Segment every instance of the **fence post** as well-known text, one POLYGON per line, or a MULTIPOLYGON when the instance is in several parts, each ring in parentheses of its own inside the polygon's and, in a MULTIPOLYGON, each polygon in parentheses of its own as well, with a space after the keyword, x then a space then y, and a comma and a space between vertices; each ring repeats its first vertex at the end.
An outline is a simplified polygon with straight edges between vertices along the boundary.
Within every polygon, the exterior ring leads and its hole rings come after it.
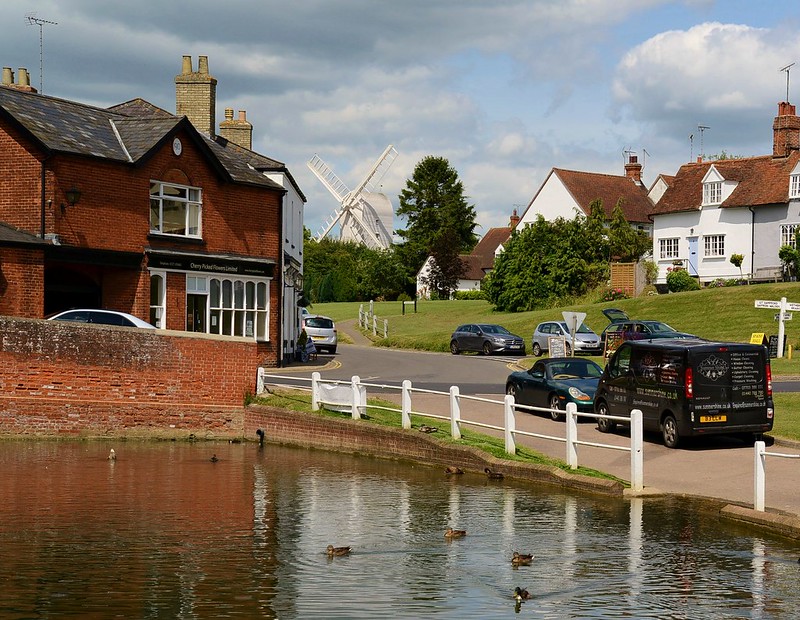
POLYGON ((411 391, 412 385, 411 381, 406 379, 402 381, 401 404, 402 428, 407 429, 411 429, 411 418, 410 416, 412 407, 411 398, 411 391))
POLYGON ((352 419, 360 419, 360 414, 359 407, 361 403, 361 399, 360 380, 359 376, 353 376, 351 380, 352 397, 351 406, 351 413, 352 419))
POLYGON ((364 309, 363 302, 359 307, 358 320, 358 324, 359 328, 363 327, 362 322, 363 324, 364 309))
POLYGON ((369 305, 369 314, 370 316, 374 316, 374 300, 370 300, 369 305))
POLYGON ((384 339, 388 338, 388 319, 384 319, 384 336, 383 334, 384 339))
POLYGON ((257 371, 257 375, 256 394, 259 395, 264 392, 264 368, 259 366, 257 371))
POLYGON ((765 441, 756 441, 754 444, 754 510, 763 512, 765 509, 765 481, 766 473, 765 468, 766 464, 765 441))
POLYGON ((460 399, 458 386, 450 386, 450 405, 451 427, 451 435, 453 439, 461 439, 460 424, 459 426, 460 418, 460 399))
POLYGON ((515 400, 513 395, 508 394, 504 397, 505 439, 505 447, 506 453, 512 455, 516 454, 516 449, 514 433, 515 431, 515 416, 514 412, 515 406, 515 400))
POLYGON ((631 453, 631 487, 632 491, 640 492, 644 490, 643 473, 643 415, 641 410, 634 408, 631 412, 631 425, 630 429, 631 441, 630 449, 631 453))
POLYGON ((319 383, 321 376, 320 372, 316 371, 312 373, 312 381, 311 385, 312 391, 312 411, 317 411, 320 409, 319 402, 319 383))
POLYGON ((566 460, 571 469, 578 469, 577 439, 577 405, 574 403, 567 403, 566 408, 566 460))
POLYGON ((377 318, 374 314, 372 317, 372 330, 373 336, 377 336, 377 318))

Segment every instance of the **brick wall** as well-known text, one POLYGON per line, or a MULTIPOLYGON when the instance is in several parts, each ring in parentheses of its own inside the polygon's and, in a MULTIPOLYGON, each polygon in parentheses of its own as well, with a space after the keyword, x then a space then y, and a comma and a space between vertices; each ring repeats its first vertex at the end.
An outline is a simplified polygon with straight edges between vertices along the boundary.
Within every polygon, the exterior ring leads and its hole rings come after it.
POLYGON ((44 280, 41 251, 9 247, 0 247, 0 315, 11 315, 31 318, 42 317, 44 302, 43 296, 44 286, 44 280))
POLYGON ((244 399, 247 392, 254 393, 259 359, 259 346, 254 341, 214 336, 77 324, 0 316, 0 435, 185 437, 191 434, 206 437, 240 437, 244 423, 244 399))

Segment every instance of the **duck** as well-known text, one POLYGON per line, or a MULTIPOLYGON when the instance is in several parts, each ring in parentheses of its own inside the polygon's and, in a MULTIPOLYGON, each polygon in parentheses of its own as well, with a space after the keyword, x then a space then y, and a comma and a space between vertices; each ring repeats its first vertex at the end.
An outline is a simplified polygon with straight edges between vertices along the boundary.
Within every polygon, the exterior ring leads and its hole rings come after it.
POLYGON ((419 427, 419 432, 430 433, 434 433, 438 431, 437 427, 430 426, 423 424, 419 427))
POLYGON ((524 588, 516 587, 514 591, 514 598, 519 602, 525 601, 530 599, 531 597, 530 593, 524 588))
POLYGON ((108 456, 108 460, 114 461, 115 459, 116 461, 116 454, 114 449, 112 447, 108 456))
POLYGON ((445 469, 445 473, 448 475, 454 475, 463 474, 464 472, 462 469, 456 466, 449 466, 445 469))
POLYGON ((344 556, 350 554, 351 550, 351 546, 334 547, 333 545, 329 544, 326 549, 326 552, 329 557, 340 556, 344 556))
POLYGON ((452 528, 448 527, 444 534, 445 538, 451 538, 449 539, 465 537, 467 533, 466 530, 455 530, 452 528))
POLYGON ((493 471, 488 467, 487 466, 484 470, 488 478, 493 479, 503 479, 504 477, 503 473, 493 471))
POLYGON ((521 554, 515 551, 514 550, 511 561, 512 565, 517 566, 525 566, 530 565, 534 556, 531 554, 521 554))
POLYGON ((218 462, 219 459, 218 458, 214 453, 210 459, 211 462, 214 463, 218 462))

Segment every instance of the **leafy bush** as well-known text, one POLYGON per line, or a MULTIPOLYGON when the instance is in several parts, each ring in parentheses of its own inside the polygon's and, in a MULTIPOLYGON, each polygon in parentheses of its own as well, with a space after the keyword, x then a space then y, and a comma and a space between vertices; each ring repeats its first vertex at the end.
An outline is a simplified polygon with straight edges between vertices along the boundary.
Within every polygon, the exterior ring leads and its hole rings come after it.
POLYGON ((409 301, 413 301, 413 300, 410 295, 406 293, 402 293, 398 295, 397 300, 398 301, 402 302, 409 301))
POLYGON ((629 299, 630 297, 624 289, 618 288, 612 288, 605 291, 602 296, 599 302, 605 302, 618 300, 625 299, 629 299))
POLYGON ((650 284, 654 283, 657 278, 659 273, 659 269, 658 265, 655 261, 651 259, 643 262, 645 273, 646 283, 650 284))
POLYGON ((485 292, 481 290, 470 290, 468 291, 455 291, 453 297, 454 299, 459 300, 484 300, 488 298, 485 292))
POLYGON ((716 278, 716 279, 712 281, 707 284, 707 287, 712 288, 716 288, 728 286, 727 281, 723 278, 716 278))
POLYGON ((694 290, 698 290, 700 287, 699 282, 694 278, 684 269, 678 268, 679 269, 674 269, 669 272, 666 279, 668 288, 670 292, 680 292, 694 290))

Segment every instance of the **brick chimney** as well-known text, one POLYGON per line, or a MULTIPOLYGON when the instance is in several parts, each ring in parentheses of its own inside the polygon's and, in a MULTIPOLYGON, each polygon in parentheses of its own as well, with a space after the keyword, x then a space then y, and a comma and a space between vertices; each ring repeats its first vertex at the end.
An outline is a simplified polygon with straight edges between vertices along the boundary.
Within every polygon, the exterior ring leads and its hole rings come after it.
POLYGON ((215 135, 216 93, 217 80, 208 73, 208 56, 198 56, 198 69, 195 73, 192 69, 192 56, 183 56, 182 73, 175 77, 176 91, 176 115, 181 116, 186 116, 197 130, 212 137, 215 135))
POLYGON ((233 108, 225 108, 225 121, 221 122, 219 135, 233 143, 252 151, 252 124, 246 120, 246 111, 240 109, 238 120, 233 120, 233 108))
POLYGON ((642 166, 638 161, 638 155, 629 154, 628 162, 624 165, 626 177, 628 178, 637 184, 641 184, 642 166))
POLYGON ((2 71, 2 81, 0 85, 28 92, 38 93, 37 89, 31 86, 29 74, 26 68, 19 68, 17 73, 18 79, 17 83, 14 83, 14 75, 13 70, 9 67, 4 67, 2 71))
POLYGON ((510 217, 509 228, 513 229, 516 228, 516 227, 520 220, 520 218, 517 213, 517 209, 513 209, 512 216, 510 217))
POLYGON ((778 114, 775 118, 773 124, 773 157, 787 157, 792 151, 800 149, 800 118, 796 114, 796 107, 788 102, 780 102, 778 105, 778 114))

